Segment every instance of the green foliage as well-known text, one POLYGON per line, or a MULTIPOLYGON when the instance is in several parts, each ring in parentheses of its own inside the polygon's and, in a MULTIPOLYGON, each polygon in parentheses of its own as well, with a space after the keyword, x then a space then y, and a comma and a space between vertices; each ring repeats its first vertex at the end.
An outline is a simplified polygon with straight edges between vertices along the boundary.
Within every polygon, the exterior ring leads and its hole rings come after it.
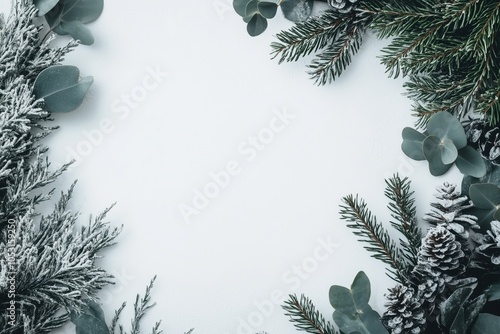
POLYGON ((452 167, 454 162, 463 174, 470 175, 478 178, 484 176, 486 172, 486 166, 479 152, 467 145, 467 138, 464 130, 458 119, 446 111, 442 111, 433 115, 429 120, 426 132, 422 134, 417 131, 410 128, 405 128, 402 133, 403 141, 401 147, 403 151, 407 156, 416 160, 423 160, 422 158, 428 161, 430 173, 435 176, 442 175, 452 167))
POLYGON ((469 196, 473 203, 476 210, 472 211, 478 218, 478 223, 483 227, 488 224, 493 220, 500 220, 500 211, 498 207, 500 203, 500 189, 497 185, 488 183, 474 183, 469 188, 469 196))
POLYGON ((103 0, 61 0, 57 1, 51 0, 33 0, 39 11, 39 15, 44 16, 49 26, 50 30, 60 35, 69 35, 76 40, 79 40, 81 44, 90 45, 94 43, 94 39, 89 29, 83 25, 96 20, 102 13, 104 4, 103 0))
POLYGON ((390 222, 393 228, 399 232, 404 237, 399 239, 399 243, 406 263, 407 272, 411 270, 417 263, 418 250, 421 244, 422 234, 421 230, 418 226, 416 215, 416 209, 413 196, 414 192, 410 190, 410 180, 406 177, 402 179, 397 175, 395 175, 386 181, 386 186, 385 195, 390 201, 388 207, 391 213, 391 217, 396 220, 390 222))
POLYGON ((80 313, 72 312, 71 317, 71 321, 75 324, 76 334, 109 334, 109 330, 106 324, 103 311, 98 304, 90 300, 85 300, 86 305, 80 313))
POLYGON ((66 65, 60 65, 47 68, 38 75, 34 83, 34 91, 35 99, 44 99, 44 108, 50 112, 68 112, 77 108, 82 102, 89 88, 93 82, 92 76, 80 79, 78 67, 66 65))
POLYGON ((324 319, 324 318, 316 309, 311 300, 303 295, 302 294, 299 300, 296 295, 289 295, 289 299, 281 307, 286 311, 285 315, 290 317, 290 320, 294 325, 296 329, 313 334, 336 334, 338 333, 330 323, 324 319))
POLYGON ((250 36, 255 36, 259 35, 265 31, 268 25, 267 20, 272 18, 276 15, 278 4, 274 2, 263 0, 233 0, 233 7, 238 15, 240 15, 247 24, 247 31, 250 36))
POLYGON ((487 300, 485 295, 483 294, 471 300, 471 296, 475 287, 465 287, 455 290, 440 306, 440 313, 438 319, 437 319, 443 332, 455 333, 458 334, 464 334, 469 333, 469 328, 478 315, 480 311, 485 305, 487 300))
POLYGON ((480 313, 472 327, 471 334, 486 334, 497 333, 500 326, 500 317, 492 314, 484 313, 480 313))
POLYGON ((358 17, 354 11, 347 13, 341 13, 332 9, 324 11, 319 15, 298 23, 288 31, 283 31, 277 34, 278 42, 271 43, 273 59, 279 56, 279 63, 286 61, 295 61, 314 52, 318 53, 309 66, 311 77, 319 84, 325 84, 335 80, 351 62, 353 56, 360 48, 366 29, 366 17, 358 17))
POLYGON ((371 334, 388 333, 380 321, 380 317, 378 313, 371 308, 368 304, 371 292, 370 282, 365 273, 361 271, 356 276, 351 286, 351 289, 335 285, 330 288, 329 296, 331 305, 335 308, 333 318, 342 333, 351 334, 349 333, 371 334))

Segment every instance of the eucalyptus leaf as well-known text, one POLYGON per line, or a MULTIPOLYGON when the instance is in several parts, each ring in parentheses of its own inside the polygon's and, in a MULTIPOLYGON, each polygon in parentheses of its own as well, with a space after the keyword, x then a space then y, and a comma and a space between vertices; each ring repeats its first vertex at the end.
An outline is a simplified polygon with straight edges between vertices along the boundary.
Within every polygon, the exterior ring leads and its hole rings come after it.
MULTIPOLYGON (((446 327, 451 328, 453 324, 456 320, 456 317, 459 311, 473 292, 473 288, 459 288, 452 293, 440 306, 440 323, 446 327)), ((463 317, 463 311, 461 316, 463 317)), ((463 325, 463 318, 462 322, 463 325)))
POLYGON ((94 38, 91 32, 81 21, 75 20, 76 21, 62 22, 61 23, 60 27, 74 39, 80 41, 81 44, 86 45, 92 45, 94 42, 94 38))
POLYGON ((90 314, 82 314, 75 318, 73 322, 75 324, 76 334, 110 334, 108 326, 96 317, 90 314))
POLYGON ((423 150, 425 158, 428 160, 430 173, 435 176, 438 176, 443 174, 451 168, 452 164, 443 164, 441 156, 441 149, 440 145, 441 141, 438 137, 434 136, 427 136, 423 143, 423 150))
POLYGON ((463 307, 458 308, 458 309, 453 322, 450 328, 449 334, 466 334, 467 332, 465 325, 465 320, 464 311, 463 307))
POLYGON ((477 297, 464 308, 464 327, 468 329, 480 313, 487 301, 487 298, 485 294, 483 294, 477 297))
POLYGON ((307 20, 311 14, 313 8, 314 0, 284 0, 280 5, 285 18, 293 22, 301 22, 307 20))
POLYGON ((348 334, 354 333, 365 334, 371 334, 365 327, 362 321, 357 317, 352 317, 342 312, 336 310, 333 314, 333 319, 335 323, 343 333, 348 334))
POLYGON ((370 298, 371 290, 370 282, 368 278, 364 272, 360 271, 356 276, 351 286, 352 296, 357 309, 359 310, 363 310, 368 307, 368 303, 370 298))
POLYGON ((259 14, 254 14, 247 24, 247 32, 248 32, 250 36, 254 37, 259 35, 265 31, 267 27, 267 20, 259 14))
POLYGON ((245 9, 245 15, 246 17, 253 16, 257 13, 257 14, 259 13, 258 8, 258 0, 251 0, 247 5, 245 9))
POLYGON ((263 17, 267 19, 271 19, 272 18, 276 15, 278 7, 276 3, 270 2, 259 2, 258 5, 258 10, 263 17))
POLYGON ((382 323, 380 319, 380 315, 375 311, 370 308, 371 309, 366 309, 361 315, 361 319, 364 325, 369 331, 370 334, 388 334, 388 332, 384 325, 382 323))
POLYGON ((466 146, 458 151, 458 156, 455 163, 462 174, 470 175, 478 178, 483 177, 486 173, 486 166, 483 159, 480 154, 480 153, 470 146, 466 146))
POLYGON ((354 300, 352 292, 347 288, 336 285, 332 285, 329 291, 330 304, 337 310, 342 313, 351 317, 355 317, 357 313, 357 309, 354 300))
POLYGON ((251 0, 233 0, 233 7, 237 14, 243 17, 245 17, 246 16, 245 12, 248 4, 251 0))
POLYGON ((443 164, 452 164, 457 159, 458 155, 458 151, 456 147, 453 142, 449 139, 443 139, 441 145, 440 144, 441 158, 443 164))
POLYGON ((488 301, 492 301, 499 300, 500 298, 500 282, 495 282, 487 288, 486 293, 488 301))
POLYGON ((68 112, 77 108, 82 102, 89 88, 93 82, 93 77, 87 77, 79 80, 79 72, 78 67, 66 65, 53 66, 46 69, 41 72, 36 79, 34 85, 34 94, 37 99, 43 99, 45 103, 44 107, 47 111, 54 112, 68 112))
POLYGON ((402 132, 403 142, 401 146, 402 150, 406 155, 412 159, 417 160, 426 160, 423 151, 423 142, 427 136, 410 127, 405 127, 402 132))
POLYGON ((427 128, 427 132, 432 136, 436 136, 443 140, 446 139, 450 139, 455 145, 457 149, 461 149, 467 145, 467 140, 464 129, 462 125, 459 120, 448 112, 444 111, 434 114, 429 120, 427 128))
POLYGON ((500 202, 500 188, 494 184, 484 183, 478 183, 470 186, 469 193, 470 198, 476 208, 483 209, 496 209, 496 207, 500 202))
POLYGON ((468 175, 464 175, 461 188, 462 189, 462 193, 468 196, 469 190, 470 185, 477 183, 489 183, 493 184, 498 185, 500 184, 500 167, 492 164, 493 163, 485 162, 486 172, 484 176, 480 178, 478 178, 468 175))
POLYGON ((55 7, 45 15, 47 21, 50 27, 57 32, 54 28, 60 25, 62 22, 79 21, 85 24, 96 20, 101 14, 103 10, 104 4, 103 0, 61 0, 60 5, 55 7))
POLYGON ((474 207, 468 210, 467 209, 467 214, 469 214, 473 215, 477 217, 477 224, 481 227, 481 231, 485 232, 485 231, 489 229, 489 224, 494 220, 493 216, 497 210, 495 209, 497 208, 489 209, 490 210, 479 209, 474 207))
POLYGON ((59 1, 60 0, 34 0, 33 2, 36 7, 37 7, 38 11, 38 16, 43 16, 55 7, 59 1))
POLYGON ((471 334, 487 334, 498 333, 500 326, 500 317, 492 314, 484 313, 480 313, 477 318, 472 327, 471 334))

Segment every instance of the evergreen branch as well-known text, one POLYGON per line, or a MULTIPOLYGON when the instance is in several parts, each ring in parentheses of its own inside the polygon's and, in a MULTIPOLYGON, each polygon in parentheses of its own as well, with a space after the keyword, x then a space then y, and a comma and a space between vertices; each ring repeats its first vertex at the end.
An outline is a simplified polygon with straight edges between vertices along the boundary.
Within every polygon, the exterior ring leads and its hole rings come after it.
POLYGON ((125 302, 116 310, 111 323, 109 327, 109 332, 112 334, 114 334, 117 325, 120 317, 123 310, 126 306, 126 302, 125 302))
POLYGON ((351 62, 351 57, 359 50, 365 31, 358 25, 349 26, 350 30, 341 31, 336 38, 323 52, 316 56, 316 57, 308 67, 312 69, 309 73, 315 81, 317 83, 321 85, 334 81, 347 67, 351 62))
POLYGON ((358 241, 369 244, 363 247, 370 252, 375 253, 371 256, 390 266, 387 274, 392 279, 400 283, 404 282, 404 274, 405 268, 404 259, 400 256, 399 251, 394 241, 390 237, 388 233, 367 208, 366 203, 356 195, 356 197, 350 195, 343 198, 342 201, 347 205, 341 205, 341 219, 346 220, 348 227, 354 230, 353 233, 361 238, 358 241))
POLYGON ((491 123, 498 123, 500 120, 499 118, 500 114, 500 80, 497 80, 495 84, 489 89, 481 95, 479 102, 477 106, 477 111, 483 113, 488 120, 489 118, 491 123))
POLYGON ((330 323, 326 321, 322 315, 316 310, 314 305, 311 300, 303 295, 298 299, 296 295, 289 295, 289 298, 282 307, 286 311, 285 315, 290 317, 290 320, 298 330, 305 331, 311 334, 336 334, 338 333, 330 323))
POLYGON ((354 17, 342 15, 333 10, 327 10, 317 17, 313 17, 306 21, 297 23, 288 31, 283 31, 277 34, 277 38, 280 42, 272 42, 271 46, 273 50, 271 53, 273 59, 280 56, 278 63, 296 61, 301 58, 326 47, 330 43, 335 40, 338 32, 346 28, 349 23, 353 21, 354 17))
POLYGON ((392 217, 397 221, 391 221, 391 225, 404 236, 404 240, 400 239, 400 244, 406 260, 405 266, 407 272, 411 271, 417 263, 418 250, 420 249, 422 235, 417 223, 415 201, 413 197, 414 192, 410 190, 410 182, 407 177, 402 179, 397 174, 386 181, 386 186, 385 195, 390 201, 388 206, 392 217))
POLYGON ((157 304, 155 303, 150 304, 151 295, 150 294, 152 288, 155 280, 156 280, 156 276, 154 276, 150 283, 147 287, 143 299, 137 294, 134 306, 134 317, 132 321, 131 330, 131 334, 140 334, 140 322, 143 317, 149 309, 153 308, 157 304))

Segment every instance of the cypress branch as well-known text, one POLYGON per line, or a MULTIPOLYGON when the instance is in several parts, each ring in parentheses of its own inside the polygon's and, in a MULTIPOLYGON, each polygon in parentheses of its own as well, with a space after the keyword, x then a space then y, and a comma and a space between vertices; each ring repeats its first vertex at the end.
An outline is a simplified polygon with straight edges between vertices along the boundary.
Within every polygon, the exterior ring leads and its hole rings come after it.
POLYGON ((285 315, 290 317, 290 321, 294 324, 295 328, 301 331, 305 331, 311 334, 339 334, 330 323, 326 321, 319 311, 316 310, 314 305, 311 300, 303 295, 298 299, 296 295, 289 295, 289 298, 282 307, 286 311, 285 315))
POLYGON ((366 203, 357 196, 348 195, 341 200, 346 204, 341 206, 341 219, 348 221, 347 227, 354 229, 353 233, 361 238, 358 240, 369 245, 363 247, 370 252, 375 253, 371 256, 389 265, 387 276, 400 283, 405 282, 405 263, 395 243, 384 228, 377 220, 367 208, 366 203))

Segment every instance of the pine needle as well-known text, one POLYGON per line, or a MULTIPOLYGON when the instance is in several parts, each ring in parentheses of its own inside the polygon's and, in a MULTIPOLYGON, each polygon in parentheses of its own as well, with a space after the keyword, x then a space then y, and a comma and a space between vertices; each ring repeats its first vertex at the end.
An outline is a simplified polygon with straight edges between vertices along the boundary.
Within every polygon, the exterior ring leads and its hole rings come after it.
POLYGON ((303 295, 298 299, 296 295, 289 295, 289 298, 282 307, 286 311, 285 315, 289 316, 291 321, 298 330, 307 332, 311 334, 339 334, 330 323, 326 321, 322 315, 316 310, 314 305, 311 300, 303 295))

